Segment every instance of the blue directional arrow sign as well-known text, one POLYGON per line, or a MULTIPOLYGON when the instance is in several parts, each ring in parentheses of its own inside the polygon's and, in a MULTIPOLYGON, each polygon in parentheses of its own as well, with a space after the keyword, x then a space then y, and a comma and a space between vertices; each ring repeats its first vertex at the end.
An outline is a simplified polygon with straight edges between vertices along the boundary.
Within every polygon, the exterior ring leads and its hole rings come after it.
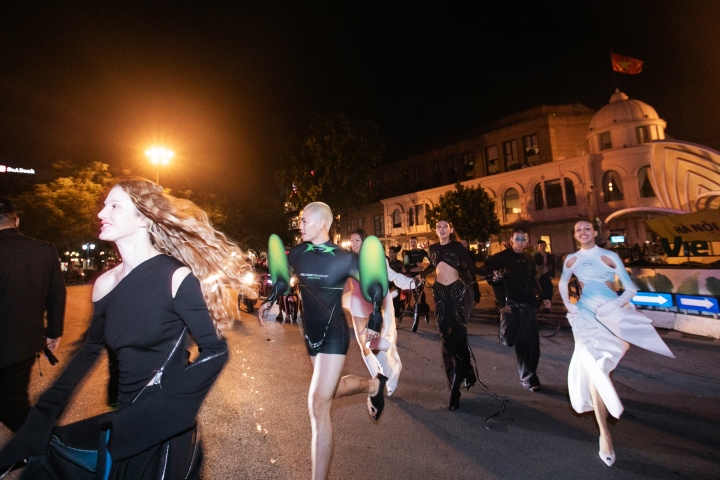
POLYGON ((636 305, 668 308, 673 306, 672 294, 653 292, 638 292, 632 299, 631 302, 636 305))
POLYGON ((676 295, 677 307, 686 310, 694 310, 703 312, 718 313, 720 312, 718 299, 710 296, 700 296, 676 295))

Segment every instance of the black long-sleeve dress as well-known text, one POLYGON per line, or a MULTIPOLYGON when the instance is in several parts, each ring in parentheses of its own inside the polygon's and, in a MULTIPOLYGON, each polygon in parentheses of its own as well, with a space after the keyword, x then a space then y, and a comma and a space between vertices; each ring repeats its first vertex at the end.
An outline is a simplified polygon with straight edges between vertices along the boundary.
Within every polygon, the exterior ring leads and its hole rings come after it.
POLYGON ((85 343, 53 385, 40 398, 23 427, 0 454, 0 466, 34 455, 22 476, 29 478, 104 478, 83 471, 45 455, 51 435, 61 436, 66 442, 103 451, 100 430, 110 430, 106 447, 112 462, 107 478, 120 479, 197 478, 199 474, 200 453, 195 436, 196 415, 205 397, 228 358, 227 343, 217 336, 197 279, 191 273, 182 282, 174 298, 171 291, 173 273, 183 265, 171 256, 157 255, 137 266, 109 293, 94 304, 94 314, 85 343), (76 386, 88 372, 106 344, 116 352, 120 370, 118 410, 55 429, 55 424, 76 386), (189 364, 189 352, 183 346, 189 331, 198 346, 201 355, 189 364), (148 387, 157 372, 164 365, 160 383, 148 387))

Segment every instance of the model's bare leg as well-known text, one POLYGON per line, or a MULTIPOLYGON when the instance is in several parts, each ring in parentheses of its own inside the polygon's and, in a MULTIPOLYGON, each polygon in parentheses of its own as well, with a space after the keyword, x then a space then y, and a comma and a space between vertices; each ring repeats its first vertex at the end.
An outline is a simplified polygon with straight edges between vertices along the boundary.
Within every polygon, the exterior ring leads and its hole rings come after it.
POLYGON ((605 405, 594 384, 590 381, 590 392, 593 403, 594 410, 600 433, 600 451, 605 454, 610 454, 614 453, 612 444, 612 440, 607 423, 607 410, 605 405))
POLYGON ((367 318, 352 316, 352 319, 356 338, 360 347, 363 356, 366 356, 372 352, 368 349, 366 345, 367 341, 367 318))
POLYGON ((314 357, 310 357, 313 365, 313 374, 308 395, 308 405, 312 430, 311 454, 312 458, 312 479, 321 480, 327 478, 332 452, 333 436, 330 413, 331 403, 337 389, 345 359, 344 355, 320 354, 314 357))
POLYGON ((334 397, 346 396, 361 393, 374 395, 378 392, 379 380, 375 379, 365 379, 354 376, 347 376, 340 379, 345 359, 345 355, 319 354, 315 357, 310 357, 313 365, 313 374, 308 395, 308 404, 312 429, 312 443, 311 447, 313 471, 312 479, 317 480, 326 479, 332 455, 333 436, 330 413, 331 404, 334 397))

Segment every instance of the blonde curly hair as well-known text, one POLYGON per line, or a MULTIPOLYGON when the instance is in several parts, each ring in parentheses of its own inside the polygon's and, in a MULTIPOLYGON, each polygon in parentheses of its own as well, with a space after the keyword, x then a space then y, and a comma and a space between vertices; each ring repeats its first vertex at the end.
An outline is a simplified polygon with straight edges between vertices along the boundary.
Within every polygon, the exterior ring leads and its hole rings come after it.
POLYGON ((192 201, 175 197, 164 192, 162 187, 144 178, 129 178, 116 183, 130 197, 137 210, 151 222, 148 232, 154 247, 160 251, 177 259, 190 268, 193 274, 200 282, 203 296, 219 337, 224 335, 239 314, 236 292, 248 289, 241 282, 242 275, 250 269, 246 254, 224 234, 213 227, 206 213, 192 201))

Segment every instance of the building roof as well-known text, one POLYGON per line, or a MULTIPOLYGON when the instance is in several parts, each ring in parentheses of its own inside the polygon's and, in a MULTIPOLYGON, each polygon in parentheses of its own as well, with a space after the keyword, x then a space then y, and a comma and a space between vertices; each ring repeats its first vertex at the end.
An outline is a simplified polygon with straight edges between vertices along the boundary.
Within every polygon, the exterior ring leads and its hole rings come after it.
POLYGON ((642 121, 643 122, 650 120, 658 120, 662 121, 653 107, 639 100, 631 99, 625 94, 616 89, 608 104, 601 108, 593 117, 589 126, 590 131, 611 127, 618 124, 642 121))

